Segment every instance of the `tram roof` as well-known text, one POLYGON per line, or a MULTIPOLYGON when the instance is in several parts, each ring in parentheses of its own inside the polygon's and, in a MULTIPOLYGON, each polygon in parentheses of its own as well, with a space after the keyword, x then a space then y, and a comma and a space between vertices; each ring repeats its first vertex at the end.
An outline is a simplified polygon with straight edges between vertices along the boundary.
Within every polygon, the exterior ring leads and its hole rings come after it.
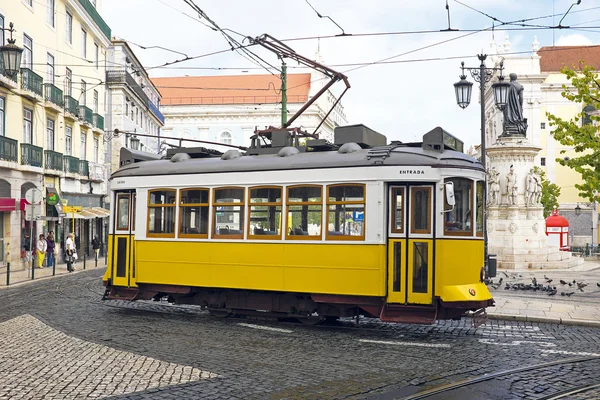
POLYGON ((446 149, 441 152, 423 149, 418 143, 383 146, 357 150, 349 153, 342 153, 336 150, 332 151, 302 152, 286 156, 280 156, 276 154, 252 155, 244 155, 237 158, 224 159, 219 157, 197 158, 191 158, 176 162, 166 159, 137 162, 124 166, 112 174, 112 178, 122 177, 167 175, 180 174, 197 174, 243 172, 337 168, 392 166, 405 166, 409 167, 428 166, 436 168, 461 168, 479 170, 484 171, 483 167, 479 160, 460 152, 446 149))

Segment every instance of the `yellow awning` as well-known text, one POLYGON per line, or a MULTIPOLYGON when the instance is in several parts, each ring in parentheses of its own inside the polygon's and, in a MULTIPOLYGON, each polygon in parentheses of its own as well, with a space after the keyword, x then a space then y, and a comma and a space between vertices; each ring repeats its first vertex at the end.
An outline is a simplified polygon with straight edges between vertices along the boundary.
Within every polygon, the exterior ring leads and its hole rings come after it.
POLYGON ((100 218, 104 218, 109 216, 109 211, 98 207, 82 207, 81 212, 70 213, 66 213, 65 218, 86 219, 100 218))

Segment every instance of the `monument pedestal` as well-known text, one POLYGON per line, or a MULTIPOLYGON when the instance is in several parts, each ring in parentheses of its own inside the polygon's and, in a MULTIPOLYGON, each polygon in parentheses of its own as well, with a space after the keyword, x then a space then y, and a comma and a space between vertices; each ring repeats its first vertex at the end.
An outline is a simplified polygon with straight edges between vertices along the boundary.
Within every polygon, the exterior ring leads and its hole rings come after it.
POLYGON ((520 137, 500 137, 497 142, 487 150, 491 168, 496 170, 500 175, 500 191, 497 204, 488 205, 487 223, 488 253, 497 255, 498 268, 522 270, 527 269, 558 268, 568 268, 582 263, 583 259, 572 257, 570 252, 564 252, 555 247, 549 247, 547 237, 545 233, 545 219, 543 215, 543 208, 540 203, 526 204, 526 176, 534 166, 534 158, 541 149, 530 144, 526 138, 520 137), (510 195, 511 190, 508 186, 507 176, 510 172, 511 166, 516 177, 516 199, 510 195))

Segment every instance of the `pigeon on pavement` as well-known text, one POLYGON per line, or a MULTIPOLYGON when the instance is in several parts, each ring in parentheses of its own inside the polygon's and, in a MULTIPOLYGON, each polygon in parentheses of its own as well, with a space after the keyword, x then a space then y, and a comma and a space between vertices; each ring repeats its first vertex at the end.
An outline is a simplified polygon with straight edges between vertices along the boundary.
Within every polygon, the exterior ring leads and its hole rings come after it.
MULTIPOLYGON (((560 282, 563 286, 564 285, 568 283, 566 282, 565 281, 561 279, 560 282)), ((600 287, 600 284, 599 285, 600 287)))

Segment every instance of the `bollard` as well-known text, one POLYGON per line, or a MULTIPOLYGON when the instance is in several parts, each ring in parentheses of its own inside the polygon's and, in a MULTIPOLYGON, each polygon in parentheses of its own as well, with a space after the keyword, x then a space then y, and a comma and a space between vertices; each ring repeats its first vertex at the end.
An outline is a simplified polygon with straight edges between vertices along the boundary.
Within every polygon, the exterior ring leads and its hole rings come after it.
POLYGON ((9 286, 10 284, 10 262, 7 262, 7 268, 6 285, 9 286))
POLYGON ((55 276, 56 274, 56 254, 55 257, 54 256, 52 266, 53 270, 52 275, 55 276))
POLYGON ((31 263, 31 279, 34 280, 35 270, 35 262, 33 258, 33 254, 32 252, 31 263))
POLYGON ((86 255, 84 252, 83 261, 83 268, 85 271, 86 267, 86 255))
POLYGON ((98 264, 98 259, 96 256, 95 261, 95 268, 97 268, 98 264))

